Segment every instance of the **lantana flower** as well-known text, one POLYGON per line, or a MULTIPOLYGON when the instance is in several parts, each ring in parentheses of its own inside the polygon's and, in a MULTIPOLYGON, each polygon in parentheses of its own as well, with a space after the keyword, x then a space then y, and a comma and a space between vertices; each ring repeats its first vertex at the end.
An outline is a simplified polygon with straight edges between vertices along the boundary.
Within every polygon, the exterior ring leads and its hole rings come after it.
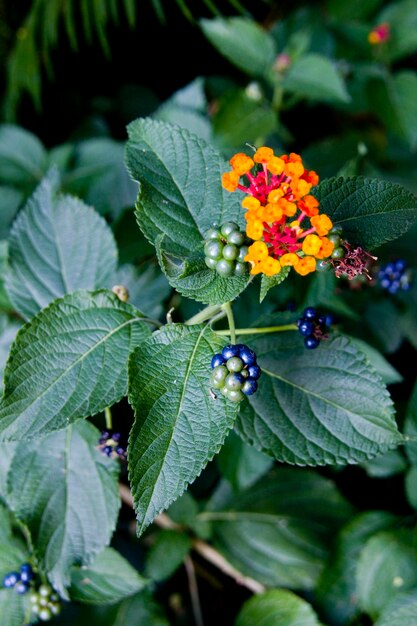
POLYGON ((381 23, 373 28, 368 34, 368 42, 374 45, 382 44, 390 39, 390 23, 381 23))
POLYGON ((333 227, 331 219, 327 215, 319 213, 319 202, 310 192, 311 188, 317 184, 319 179, 315 171, 309 171, 305 168, 299 155, 294 153, 276 156, 271 148, 263 146, 257 149, 252 157, 242 153, 237 153, 229 160, 232 170, 222 175, 222 186, 230 192, 241 190, 246 194, 241 206, 245 209, 246 235, 255 242, 249 248, 245 260, 251 264, 251 274, 263 273, 268 276, 273 276, 279 273, 284 266, 292 266, 297 273, 305 275, 315 270, 317 261, 330 257, 334 249, 334 245, 326 236, 333 227), (241 181, 246 178, 246 185, 241 181))

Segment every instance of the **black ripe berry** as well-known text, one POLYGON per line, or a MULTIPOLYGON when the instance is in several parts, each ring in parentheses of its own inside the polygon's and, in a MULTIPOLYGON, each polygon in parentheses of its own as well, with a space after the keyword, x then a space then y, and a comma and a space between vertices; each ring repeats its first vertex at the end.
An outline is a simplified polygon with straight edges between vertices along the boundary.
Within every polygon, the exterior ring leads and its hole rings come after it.
POLYGON ((211 362, 212 372, 210 378, 210 386, 218 390, 232 402, 239 402, 243 400, 245 396, 249 396, 256 392, 257 388, 257 381, 261 374, 261 368, 257 365, 255 352, 245 345, 240 344, 226 346, 220 353, 214 355, 211 362))
POLYGON ((304 338, 304 344, 307 349, 313 349, 317 348, 321 340, 325 339, 329 336, 327 334, 332 322, 332 317, 329 315, 324 315, 320 313, 313 307, 306 307, 303 312, 302 316, 297 321, 298 331, 304 338))
POLYGON ((206 234, 204 249, 206 265, 217 272, 221 277, 238 276, 242 276, 248 274, 249 264, 243 260, 248 251, 248 241, 245 233, 239 230, 239 226, 233 222, 228 222, 220 226, 214 224, 206 234))

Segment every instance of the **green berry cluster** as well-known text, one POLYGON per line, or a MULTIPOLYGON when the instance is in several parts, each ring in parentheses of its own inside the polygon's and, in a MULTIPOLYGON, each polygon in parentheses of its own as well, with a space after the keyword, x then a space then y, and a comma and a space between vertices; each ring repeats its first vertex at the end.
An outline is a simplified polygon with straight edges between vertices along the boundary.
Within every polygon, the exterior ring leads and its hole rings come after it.
POLYGON ((221 353, 215 354, 212 359, 211 364, 212 371, 210 378, 210 387, 217 389, 232 402, 241 402, 245 396, 249 396, 255 393, 257 389, 257 382, 261 374, 261 369, 258 365, 255 352, 247 346, 243 344, 227 345, 221 353))
MULTIPOLYGON (((338 225, 332 228, 329 232, 326 237, 334 244, 334 248, 330 258, 335 260, 339 260, 344 258, 345 254, 345 250, 342 244, 342 227, 338 225)), ((316 267, 317 271, 323 271, 330 270, 333 264, 329 263, 329 259, 318 260, 316 267)))
POLYGON ((40 621, 48 621, 61 612, 61 605, 59 597, 48 584, 41 584, 38 589, 31 594, 30 599, 32 608, 32 612, 40 621))
POLYGON ((208 267, 215 270, 221 277, 238 276, 242 276, 247 274, 249 265, 243 260, 248 252, 248 240, 245 233, 241 231, 236 223, 232 222, 228 222, 220 226, 215 222, 206 234, 204 250, 205 256, 205 262, 208 267))

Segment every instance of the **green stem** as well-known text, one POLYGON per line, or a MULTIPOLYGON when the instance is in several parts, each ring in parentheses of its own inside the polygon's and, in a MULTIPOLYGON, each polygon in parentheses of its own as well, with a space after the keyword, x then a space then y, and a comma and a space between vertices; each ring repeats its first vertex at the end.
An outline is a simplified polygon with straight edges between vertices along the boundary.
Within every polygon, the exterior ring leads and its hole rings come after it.
POLYGON ((231 304, 232 303, 228 302, 223 305, 223 309, 226 313, 229 326, 229 330, 222 334, 230 334, 232 344, 236 344, 236 332, 234 318, 231 304))
POLYGON ((110 408, 111 407, 106 407, 104 411, 105 415, 105 421, 107 430, 112 430, 113 426, 112 421, 112 414, 110 408))
POLYGON ((212 305, 214 306, 209 306, 205 308, 185 322, 186 325, 193 325, 198 324, 210 319, 215 315, 220 312, 222 307, 218 305, 212 305))
MULTIPOLYGON (((296 324, 289 324, 285 325, 258 328, 251 328, 233 329, 233 331, 237 336, 241 335, 262 334, 295 330, 298 328, 296 324)), ((233 344, 234 343, 232 329, 229 330, 220 330, 214 331, 219 335, 231 335, 233 344)))

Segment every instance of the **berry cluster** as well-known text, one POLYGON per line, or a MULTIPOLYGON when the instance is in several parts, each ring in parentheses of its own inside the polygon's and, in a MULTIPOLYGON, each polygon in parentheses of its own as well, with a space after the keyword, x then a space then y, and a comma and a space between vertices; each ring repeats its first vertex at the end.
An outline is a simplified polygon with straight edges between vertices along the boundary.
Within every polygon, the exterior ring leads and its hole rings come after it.
MULTIPOLYGON (((327 238, 334 246, 333 250, 330 256, 330 259, 337 260, 342 259, 345 255, 345 251, 343 246, 342 237, 342 227, 338 225, 331 227, 328 233, 327 238)), ((316 269, 319 271, 328 270, 332 268, 332 264, 329 263, 329 259, 322 259, 322 260, 317 261, 316 269)))
POLYGON ((298 331, 304 338, 304 344, 307 349, 316 349, 322 339, 326 339, 328 337, 327 332, 332 322, 332 317, 329 315, 322 315, 313 307, 308 307, 304 309, 302 317, 297 320, 298 331))
POLYGON ((398 258, 398 260, 386 263, 382 265, 377 274, 377 281, 380 286, 388 291, 389 293, 394 294, 399 290, 408 290, 410 287, 410 273, 404 260, 398 258))
POLYGON ((233 222, 228 222, 220 226, 216 223, 206 232, 204 249, 205 257, 205 262, 208 267, 215 270, 220 276, 227 277, 234 275, 237 276, 242 276, 248 273, 248 264, 243 260, 248 252, 248 241, 245 233, 240 231, 238 225, 233 222))
POLYGON ((210 386, 221 391, 223 395, 233 402, 239 402, 243 400, 245 395, 248 396, 256 392, 257 388, 257 381, 261 374, 261 370, 257 363, 256 353, 246 345, 240 344, 226 346, 220 353, 214 355, 211 362, 212 372, 210 378, 210 386))
POLYGON ((54 616, 58 615, 61 611, 61 605, 59 597, 52 589, 49 585, 41 584, 37 590, 32 593, 30 597, 32 612, 36 617, 42 621, 49 621, 54 616))
POLYGON ((28 591, 35 576, 31 564, 25 563, 21 565, 19 572, 12 571, 5 575, 3 579, 3 588, 14 588, 18 594, 24 594, 28 591))
POLYGON ((127 457, 127 452, 125 447, 121 443, 122 438, 120 433, 110 430, 104 430, 101 434, 99 441, 98 447, 101 452, 107 456, 111 458, 118 458, 123 461, 125 461, 127 457))

